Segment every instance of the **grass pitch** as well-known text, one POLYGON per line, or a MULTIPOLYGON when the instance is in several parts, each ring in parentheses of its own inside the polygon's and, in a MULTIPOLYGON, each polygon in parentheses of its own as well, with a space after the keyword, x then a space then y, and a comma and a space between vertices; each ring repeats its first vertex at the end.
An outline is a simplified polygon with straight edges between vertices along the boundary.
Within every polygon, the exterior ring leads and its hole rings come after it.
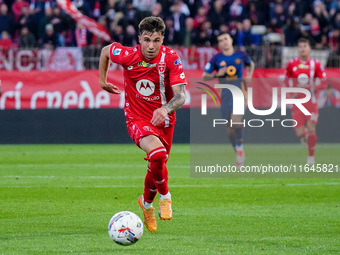
MULTIPOLYGON (((107 225, 112 215, 119 211, 126 210, 136 212, 142 219, 142 213, 137 203, 137 198, 143 191, 143 180, 146 170, 143 152, 133 145, 27 145, 17 146, 0 146, 0 254, 197 254, 334 254, 340 252, 340 179, 191 179, 189 169, 189 145, 174 145, 168 165, 170 190, 172 194, 174 219, 169 222, 158 221, 158 232, 151 233, 144 229, 144 236, 134 245, 124 248, 111 241, 107 232, 107 225)), ((272 163, 281 162, 283 157, 297 159, 297 155, 304 155, 305 151, 298 145, 246 145, 247 161, 256 163, 260 153, 270 159, 272 163)), ((340 145, 320 145, 317 150, 318 158, 326 162, 340 165, 340 145)), ((305 156, 298 156, 304 164, 305 156)), ((157 201, 154 206, 158 209, 157 201)))

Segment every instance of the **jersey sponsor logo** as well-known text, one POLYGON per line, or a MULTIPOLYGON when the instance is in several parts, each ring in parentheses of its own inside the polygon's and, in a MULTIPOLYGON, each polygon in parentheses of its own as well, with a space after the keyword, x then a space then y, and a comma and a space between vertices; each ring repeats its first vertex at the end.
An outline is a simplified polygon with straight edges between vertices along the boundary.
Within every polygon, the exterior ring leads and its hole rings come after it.
POLYGON ((176 65, 181 65, 182 63, 180 58, 179 58, 175 60, 174 63, 176 65))
POLYGON ((183 71, 183 65, 179 65, 179 71, 183 71))
POLYGON ((132 70, 133 68, 133 66, 128 66, 127 68, 128 70, 132 70))
POLYGON ((164 73, 166 68, 166 63, 162 62, 163 63, 158 63, 158 69, 159 73, 164 73))
POLYGON ((115 49, 113 53, 113 55, 120 55, 121 51, 121 49, 115 49))
POLYGON ((138 92, 144 96, 149 96, 153 94, 155 89, 155 85, 152 81, 145 79, 141 79, 143 80, 138 81, 136 85, 136 88, 138 92))
POLYGON ((308 69, 309 67, 309 66, 302 63, 298 65, 298 68, 303 69, 308 69))
POLYGON ((304 85, 308 84, 309 80, 309 78, 307 74, 303 73, 302 73, 298 75, 297 80, 300 85, 304 85))
POLYGON ((181 73, 180 76, 181 79, 185 79, 185 74, 183 73, 181 73))
POLYGON ((125 51, 125 55, 129 55, 129 52, 127 51, 125 51))
POLYGON ((221 61, 219 65, 222 66, 226 66, 226 62, 224 61, 225 60, 221 61))
POLYGON ((155 63, 151 64, 144 61, 140 62, 139 63, 138 61, 137 66, 147 67, 146 68, 152 67, 156 67, 157 65, 157 63, 155 63))

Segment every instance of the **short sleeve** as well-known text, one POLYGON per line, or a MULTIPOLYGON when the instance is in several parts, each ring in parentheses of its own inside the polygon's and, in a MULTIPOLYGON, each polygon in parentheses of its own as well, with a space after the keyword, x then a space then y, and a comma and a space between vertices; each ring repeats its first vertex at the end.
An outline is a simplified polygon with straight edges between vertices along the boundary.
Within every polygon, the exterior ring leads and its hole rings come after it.
POLYGON ((215 69, 214 67, 215 65, 215 61, 216 57, 215 56, 209 61, 211 62, 208 62, 205 66, 204 71, 208 73, 212 73, 215 69))
POLYGON ((316 78, 321 78, 319 79, 326 78, 326 74, 325 70, 323 66, 319 61, 317 66, 316 73, 316 78))
POLYGON ((285 77, 290 78, 291 78, 292 75, 291 70, 291 61, 289 62, 288 63, 285 69, 285 77))
POLYGON ((170 86, 174 86, 184 84, 182 85, 186 85, 187 83, 187 82, 184 72, 182 63, 180 58, 177 53, 174 53, 174 55, 172 59, 171 57, 168 66, 169 64, 169 70, 168 68, 169 74, 170 86))
POLYGON ((244 53, 243 54, 243 60, 245 65, 248 66, 251 64, 252 60, 249 56, 248 54, 244 53))
POLYGON ((112 43, 110 47, 110 58, 113 63, 118 63, 116 64, 122 65, 123 61, 123 59, 124 53, 123 55, 124 49, 125 47, 120 44, 120 43, 114 42, 116 43, 112 43))

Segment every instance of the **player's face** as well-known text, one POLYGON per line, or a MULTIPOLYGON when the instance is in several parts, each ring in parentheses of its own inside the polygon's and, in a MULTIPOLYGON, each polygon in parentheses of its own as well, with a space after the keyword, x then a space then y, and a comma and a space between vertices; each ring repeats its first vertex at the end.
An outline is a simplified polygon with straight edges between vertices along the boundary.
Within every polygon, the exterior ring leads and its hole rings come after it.
POLYGON ((300 57, 304 58, 309 56, 311 49, 310 45, 308 43, 304 42, 300 42, 298 45, 298 52, 300 57))
POLYGON ((148 59, 152 59, 156 57, 158 54, 161 46, 163 42, 163 38, 165 38, 159 32, 149 33, 145 32, 140 36, 139 37, 139 41, 141 45, 141 51, 145 58, 146 57, 148 59))
POLYGON ((227 34, 223 34, 219 36, 218 37, 218 45, 221 50, 229 50, 232 46, 233 41, 231 37, 229 37, 231 36, 227 34))

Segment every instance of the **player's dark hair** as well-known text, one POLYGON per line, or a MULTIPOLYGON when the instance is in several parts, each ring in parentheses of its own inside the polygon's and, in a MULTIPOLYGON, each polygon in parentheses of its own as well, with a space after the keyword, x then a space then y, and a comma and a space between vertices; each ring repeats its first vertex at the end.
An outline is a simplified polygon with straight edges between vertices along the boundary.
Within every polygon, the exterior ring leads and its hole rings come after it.
POLYGON ((229 35, 231 37, 230 33, 226 31, 220 31, 218 35, 216 36, 218 37, 224 35, 229 35))
POLYGON ((152 16, 144 18, 138 25, 139 30, 139 34, 142 35, 144 32, 152 34, 155 32, 161 33, 161 35, 164 35, 165 31, 165 25, 164 20, 159 17, 152 16))
POLYGON ((298 40, 298 44, 301 43, 305 43, 309 44, 310 47, 311 45, 310 40, 306 38, 303 37, 298 40))

